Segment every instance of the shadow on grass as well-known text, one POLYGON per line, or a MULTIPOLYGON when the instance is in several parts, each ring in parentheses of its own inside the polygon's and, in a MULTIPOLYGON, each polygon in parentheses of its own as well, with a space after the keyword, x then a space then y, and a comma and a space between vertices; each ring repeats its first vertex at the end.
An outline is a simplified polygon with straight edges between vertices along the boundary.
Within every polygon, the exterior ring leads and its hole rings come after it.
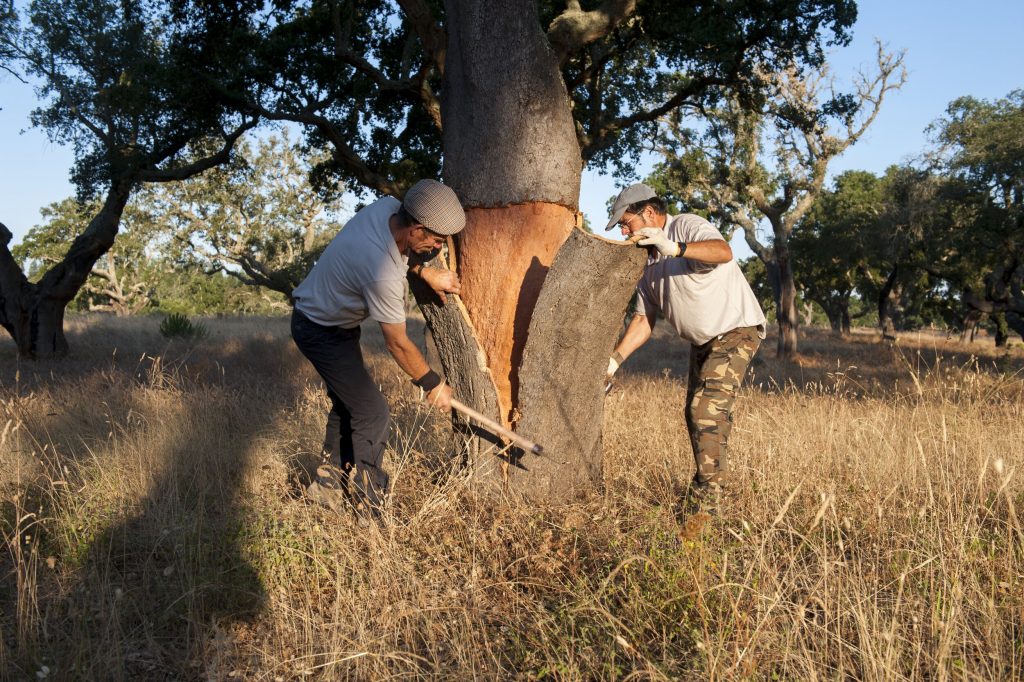
POLYGON ((220 679, 215 660, 228 623, 258 614, 266 597, 258 571, 245 551, 246 509, 241 491, 251 458, 268 426, 278 423, 296 403, 302 383, 294 380, 302 360, 287 338, 209 339, 192 346, 144 336, 113 352, 118 337, 107 337, 103 325, 69 334, 70 358, 8 366, 1 372, 5 393, 13 393, 35 432, 20 441, 41 464, 41 470, 3 503, 3 530, 13 551, 3 557, 0 571, 17 578, 0 591, 0 664, 16 679, 48 674, 59 679, 149 680, 220 679))

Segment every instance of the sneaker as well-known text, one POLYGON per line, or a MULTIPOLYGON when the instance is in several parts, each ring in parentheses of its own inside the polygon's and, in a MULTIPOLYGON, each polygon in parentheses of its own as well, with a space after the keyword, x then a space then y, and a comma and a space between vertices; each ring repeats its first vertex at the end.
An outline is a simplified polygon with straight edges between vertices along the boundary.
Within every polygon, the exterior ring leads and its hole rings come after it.
POLYGON ((305 492, 306 498, 313 502, 329 509, 337 514, 342 515, 346 513, 347 506, 344 494, 341 490, 334 489, 321 484, 319 480, 310 483, 305 492))
POLYGON ((718 484, 713 482, 706 484, 692 483, 684 497, 681 506, 684 513, 690 515, 704 512, 713 516, 718 515, 722 508, 723 494, 723 488, 718 484))
POLYGON ((348 474, 341 468, 331 464, 323 464, 318 466, 316 471, 317 481, 322 487, 347 494, 348 488, 348 474))

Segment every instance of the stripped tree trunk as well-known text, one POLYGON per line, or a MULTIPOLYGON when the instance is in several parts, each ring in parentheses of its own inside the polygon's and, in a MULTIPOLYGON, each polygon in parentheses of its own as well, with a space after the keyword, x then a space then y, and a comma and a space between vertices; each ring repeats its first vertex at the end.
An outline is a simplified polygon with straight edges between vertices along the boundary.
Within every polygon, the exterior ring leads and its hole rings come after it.
POLYGON ((447 0, 448 40, 442 101, 444 177, 467 208, 467 226, 455 242, 455 263, 462 281, 463 300, 452 297, 447 306, 429 304, 423 307, 448 377, 459 399, 545 445, 551 459, 490 447, 481 455, 493 462, 496 451, 512 467, 500 467, 513 489, 547 500, 566 499, 593 486, 601 471, 602 379, 624 309, 644 264, 643 251, 574 232, 582 166, 566 89, 550 46, 539 25, 535 3, 525 0, 489 4, 475 0, 447 0), (579 368, 563 376, 553 364, 579 368), (548 371, 549 381, 543 384, 535 379, 548 371), (598 286, 590 292, 583 283, 598 286))

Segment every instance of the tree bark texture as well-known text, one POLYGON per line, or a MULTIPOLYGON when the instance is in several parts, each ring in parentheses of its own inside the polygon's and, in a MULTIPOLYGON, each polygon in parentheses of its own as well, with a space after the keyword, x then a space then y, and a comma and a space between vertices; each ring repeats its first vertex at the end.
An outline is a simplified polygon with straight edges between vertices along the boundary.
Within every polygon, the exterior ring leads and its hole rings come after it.
POLYGON ((37 283, 29 283, 8 249, 12 235, 4 226, 0 231, 0 323, 14 339, 20 356, 41 358, 67 353, 68 347, 63 331, 63 318, 66 307, 85 282, 97 260, 111 248, 119 228, 120 218, 130 195, 132 184, 126 181, 115 181, 109 189, 104 205, 83 233, 73 241, 62 261, 49 269, 37 283))
POLYGON ((612 351, 620 321, 644 262, 642 251, 574 231, 582 162, 566 89, 553 51, 540 27, 535 3, 529 0, 494 3, 477 0, 445 0, 448 42, 441 99, 445 182, 455 190, 467 212, 467 227, 454 239, 455 261, 462 283, 462 301, 423 310, 457 399, 542 444, 553 459, 522 454, 506 447, 488 450, 492 462, 496 451, 509 466, 501 468, 511 488, 553 502, 600 480, 601 386, 608 355, 612 351))
POLYGON ((776 254, 779 283, 778 294, 776 302, 776 314, 779 333, 777 347, 777 354, 780 359, 792 359, 798 351, 798 340, 797 333, 799 320, 796 302, 797 291, 794 276, 789 258, 787 253, 780 253, 777 249, 776 254))
POLYGON ((569 97, 554 54, 539 24, 535 2, 524 0, 489 2, 482 0, 446 0, 448 41, 442 101, 444 176, 466 206, 493 207, 532 202, 559 204, 575 211, 578 203, 582 161, 569 104, 569 97))
POLYGON ((578 229, 572 232, 550 269, 533 313, 519 374, 519 402, 522 415, 517 430, 545 446, 544 456, 523 455, 519 462, 527 470, 514 472, 516 487, 527 495, 544 499, 570 499, 583 491, 599 487, 602 477, 601 427, 603 422, 604 393, 603 386, 608 360, 621 329, 621 313, 627 307, 646 262, 645 250, 589 235, 578 229))

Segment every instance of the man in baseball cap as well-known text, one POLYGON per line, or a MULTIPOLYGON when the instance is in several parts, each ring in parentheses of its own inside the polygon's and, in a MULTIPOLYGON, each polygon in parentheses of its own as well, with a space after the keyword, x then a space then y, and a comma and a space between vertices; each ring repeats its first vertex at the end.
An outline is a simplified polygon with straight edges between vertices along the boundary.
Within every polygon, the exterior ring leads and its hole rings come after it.
POLYGON ((426 400, 441 411, 450 410, 451 392, 406 334, 407 274, 422 278, 444 302, 448 293, 460 293, 460 282, 455 272, 423 266, 450 237, 465 227, 465 214, 453 190, 437 181, 424 178, 411 187, 401 201, 387 195, 358 211, 332 240, 303 282, 293 291, 292 337, 300 351, 309 359, 325 383, 332 408, 328 415, 324 451, 329 463, 319 468, 317 479, 306 492, 310 498, 340 511, 348 497, 363 518, 378 518, 388 489, 389 477, 381 467, 389 423, 389 406, 364 364, 359 343, 361 323, 369 317, 380 325, 386 346, 402 370, 425 392, 426 400))
POLYGON ((690 344, 688 386, 685 410, 686 424, 697 467, 690 489, 690 498, 711 510, 725 481, 728 468, 726 453, 735 397, 750 362, 765 334, 765 317, 728 244, 717 229, 706 220, 694 214, 668 215, 663 201, 652 188, 639 182, 626 188, 616 197, 606 231, 618 226, 625 237, 642 236, 637 244, 648 248, 649 257, 637 289, 637 310, 609 360, 608 375, 609 381, 624 360, 650 338, 659 311, 680 337, 690 344))

